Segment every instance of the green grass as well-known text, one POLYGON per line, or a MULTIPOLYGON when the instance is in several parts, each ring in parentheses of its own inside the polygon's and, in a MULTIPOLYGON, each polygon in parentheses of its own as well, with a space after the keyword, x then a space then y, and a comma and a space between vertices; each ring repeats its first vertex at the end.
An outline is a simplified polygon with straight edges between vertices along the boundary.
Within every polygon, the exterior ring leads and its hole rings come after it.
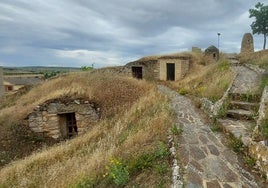
POLYGON ((222 130, 220 126, 217 122, 214 122, 210 128, 213 132, 221 132, 222 130))
POLYGON ((177 135, 178 135, 182 134, 183 130, 182 128, 178 128, 176 124, 173 124, 173 125, 171 129, 172 134, 177 135))
POLYGON ((260 83, 260 87, 261 91, 265 88, 264 87, 268 85, 268 73, 266 73, 262 75, 260 83))
POLYGON ((109 163, 106 167, 106 170, 103 175, 93 178, 85 177, 75 184, 69 187, 74 188, 90 188, 102 186, 107 187, 123 187, 127 185, 131 187, 136 187, 136 186, 140 187, 139 184, 130 181, 140 174, 143 173, 154 173, 158 174, 159 178, 157 180, 158 183, 156 187, 165 187, 168 180, 165 175, 168 174, 170 167, 169 162, 169 154, 168 149, 166 144, 160 141, 153 151, 149 151, 135 157, 126 159, 118 159, 112 158, 109 163))
POLYGON ((264 139, 268 139, 268 119, 265 119, 262 124, 261 127, 261 133, 264 139))
POLYGON ((230 147, 231 147, 234 152, 238 153, 242 153, 244 150, 244 145, 241 139, 242 139, 242 136, 241 136, 238 138, 236 138, 232 136, 230 136, 227 141, 227 143, 229 146, 230 147))
POLYGON ((246 165, 251 168, 253 168, 256 164, 256 159, 253 158, 249 156, 246 156, 244 160, 246 165))

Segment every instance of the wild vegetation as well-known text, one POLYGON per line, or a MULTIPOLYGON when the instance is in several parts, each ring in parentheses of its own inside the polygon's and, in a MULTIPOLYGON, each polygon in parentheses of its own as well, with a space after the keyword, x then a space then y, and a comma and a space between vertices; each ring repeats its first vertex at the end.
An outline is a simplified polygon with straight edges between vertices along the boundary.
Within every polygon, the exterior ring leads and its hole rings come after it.
MULTIPOLYGON (((114 68, 70 73, 47 81, 43 84, 23 93, 6 99, 0 107, 0 124, 2 128, 17 130, 24 125, 23 121, 34 107, 48 100, 60 98, 69 99, 85 99, 97 105, 101 110, 101 119, 88 133, 67 141, 59 143, 51 147, 44 147, 43 141, 38 137, 31 137, 33 142, 41 142, 39 150, 23 159, 14 161, 0 170, 0 187, 72 187, 76 188, 83 187, 149 187, 169 187, 171 182, 171 167, 167 141, 167 133, 169 129, 173 135, 180 135, 183 131, 174 125, 173 112, 169 109, 167 99, 159 94, 154 83, 113 74, 114 68)), ((168 83, 180 93, 200 97, 207 97, 214 101, 220 98, 229 85, 234 75, 231 70, 228 61, 223 58, 219 62, 206 65, 201 62, 205 61, 200 54, 192 54, 190 72, 184 79, 178 82, 168 83)), ((6 135, 1 135, 4 139, 6 135)), ((14 145, 15 141, 10 143, 14 145)))
POLYGON ((17 99, 15 104, 11 104, 0 110, 1 126, 20 126, 19 122, 23 120, 32 109, 37 105, 49 99, 65 97, 66 98, 85 98, 97 104, 101 109, 101 121, 86 134, 35 153, 22 160, 15 161, 0 170, 0 187, 112 187, 123 186, 132 187, 137 185, 145 187, 152 186, 168 187, 170 183, 171 170, 169 162, 169 154, 167 144, 167 130, 171 128, 173 116, 167 104, 167 99, 160 95, 153 84, 129 78, 117 76, 107 73, 101 74, 96 71, 93 73, 86 72, 82 73, 75 73, 48 81, 43 84, 31 90, 17 99))
MULTIPOLYGON (((173 84, 173 88, 174 87, 178 88, 178 92, 181 94, 189 94, 198 97, 204 97, 208 98, 213 101, 215 101, 221 98, 226 90, 229 86, 234 77, 234 73, 231 70, 228 60, 223 57, 218 61, 220 62, 210 64, 205 66, 199 63, 193 63, 191 69, 191 73, 183 79, 173 84)), ((201 61, 202 63, 202 58, 201 61)))
POLYGON ((247 54, 243 54, 243 56, 239 58, 240 62, 242 63, 246 63, 256 65, 263 69, 268 70, 268 50, 264 50, 260 51, 252 53, 247 54))

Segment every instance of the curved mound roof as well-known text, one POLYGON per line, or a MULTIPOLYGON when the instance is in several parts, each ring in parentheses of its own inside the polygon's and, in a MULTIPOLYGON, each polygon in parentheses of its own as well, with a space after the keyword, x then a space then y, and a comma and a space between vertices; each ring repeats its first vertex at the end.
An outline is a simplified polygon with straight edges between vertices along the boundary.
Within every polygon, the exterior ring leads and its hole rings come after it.
POLYGON ((213 45, 209 46, 205 51, 206 52, 212 52, 219 51, 219 49, 213 45))

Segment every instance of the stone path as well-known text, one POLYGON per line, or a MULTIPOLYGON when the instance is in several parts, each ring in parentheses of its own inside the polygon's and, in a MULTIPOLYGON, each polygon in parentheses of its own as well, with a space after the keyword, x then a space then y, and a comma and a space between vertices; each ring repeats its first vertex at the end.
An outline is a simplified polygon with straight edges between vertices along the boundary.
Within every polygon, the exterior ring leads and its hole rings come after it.
POLYGON ((230 99, 229 109, 227 112, 227 118, 221 119, 218 120, 225 129, 226 130, 231 133, 237 138, 242 138, 242 142, 246 145, 248 145, 251 139, 250 137, 253 130, 253 126, 257 123, 254 120, 255 117, 259 108, 259 101, 261 93, 259 88, 260 82, 260 74, 247 67, 240 65, 232 66, 233 71, 237 72, 237 76, 235 79, 229 94, 229 101, 230 99))
MULTIPOLYGON (((214 188, 220 187, 225 188, 233 187, 237 188, 248 187, 248 188, 261 187, 256 181, 253 175, 244 169, 239 165, 238 158, 234 152, 222 144, 220 137, 211 131, 208 125, 204 120, 199 112, 188 98, 180 95, 176 92, 164 86, 159 86, 160 91, 171 99, 170 103, 172 108, 174 109, 177 115, 177 126, 183 129, 183 131, 180 137, 177 141, 178 147, 177 153, 181 161, 181 167, 183 167, 183 175, 184 187, 189 188, 201 187, 214 188)), ((172 187, 182 187, 182 185, 176 185, 172 187)))
POLYGON ((259 79, 259 75, 254 71, 246 67, 241 65, 236 65, 238 66, 232 66, 232 68, 237 74, 237 76, 233 84, 231 91, 231 93, 235 93, 246 94, 252 93, 253 94, 258 93, 259 79))

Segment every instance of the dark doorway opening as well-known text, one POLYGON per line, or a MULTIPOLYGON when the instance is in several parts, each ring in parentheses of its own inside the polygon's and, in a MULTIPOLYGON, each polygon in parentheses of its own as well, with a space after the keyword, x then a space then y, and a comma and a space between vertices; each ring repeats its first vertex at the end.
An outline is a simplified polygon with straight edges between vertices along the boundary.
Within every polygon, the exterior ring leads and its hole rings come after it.
POLYGON ((78 129, 76 121, 75 113, 73 112, 71 113, 66 113, 60 114, 60 121, 62 137, 65 138, 70 138, 77 135, 78 133, 78 129))
POLYGON ((142 67, 132 67, 132 73, 133 77, 138 79, 142 79, 143 75, 142 74, 142 67))
POLYGON ((172 81, 176 80, 175 79, 175 64, 173 63, 167 63, 167 80, 172 81))

